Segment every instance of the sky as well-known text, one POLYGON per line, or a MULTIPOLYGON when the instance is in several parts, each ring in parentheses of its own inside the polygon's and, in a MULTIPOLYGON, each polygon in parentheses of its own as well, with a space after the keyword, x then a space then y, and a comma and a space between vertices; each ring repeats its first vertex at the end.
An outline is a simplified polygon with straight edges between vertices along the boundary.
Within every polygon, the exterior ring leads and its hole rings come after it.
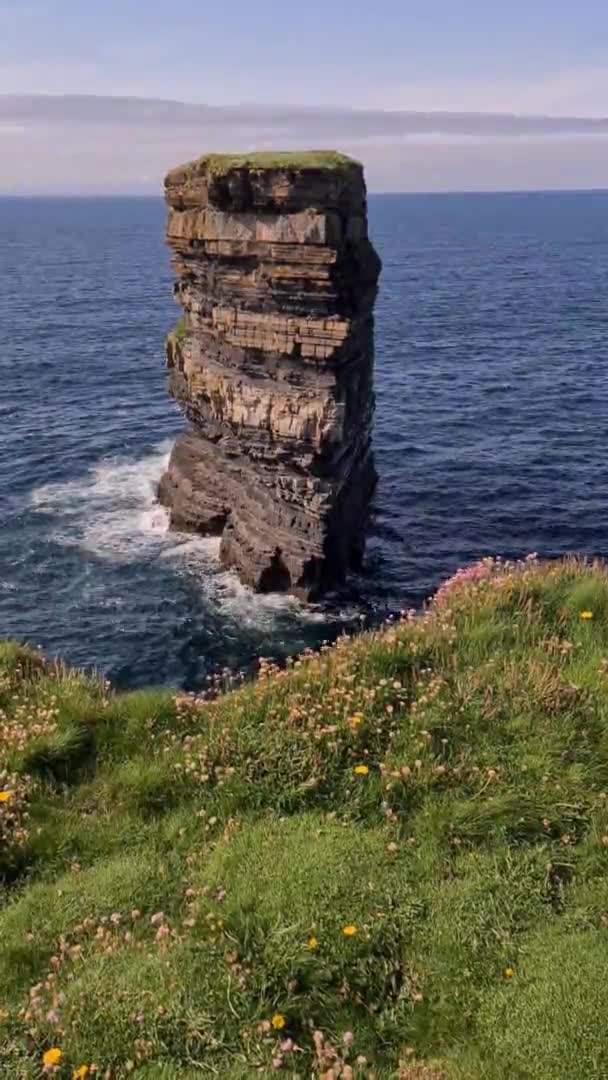
POLYGON ((270 0, 179 0, 0 0, 0 193, 158 191, 164 170, 207 149, 251 149, 256 146, 337 146, 364 160, 370 185, 375 190, 472 190, 550 187, 608 187, 608 125, 590 123, 608 118, 608 4, 603 0, 343 0, 303 0, 299 3, 270 0), (462 114, 512 114, 559 120, 531 130, 524 124, 508 130, 499 122, 463 124, 462 114), (403 114, 399 123, 382 118, 382 112, 403 114), (212 108, 180 111, 180 102, 212 108), (575 128, 564 121, 575 116, 584 123, 575 128))

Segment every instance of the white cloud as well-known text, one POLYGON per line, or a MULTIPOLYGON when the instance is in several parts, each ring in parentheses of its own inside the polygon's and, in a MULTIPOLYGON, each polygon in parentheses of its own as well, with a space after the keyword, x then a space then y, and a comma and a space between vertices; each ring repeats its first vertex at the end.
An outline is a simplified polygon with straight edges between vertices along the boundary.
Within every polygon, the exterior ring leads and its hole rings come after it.
POLYGON ((413 112, 250 106, 222 108, 129 98, 28 96, 0 96, 0 135, 4 139, 0 191, 6 193, 160 193, 163 175, 170 167, 208 151, 265 148, 335 147, 364 160, 371 190, 473 190, 587 187, 608 187, 608 121, 482 114, 413 112))

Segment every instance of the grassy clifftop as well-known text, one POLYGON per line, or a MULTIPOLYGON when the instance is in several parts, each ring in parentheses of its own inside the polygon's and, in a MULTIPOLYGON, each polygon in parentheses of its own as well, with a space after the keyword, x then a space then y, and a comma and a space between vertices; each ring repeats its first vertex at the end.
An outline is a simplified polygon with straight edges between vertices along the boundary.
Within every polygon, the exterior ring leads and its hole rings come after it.
POLYGON ((257 682, 208 702, 160 691, 114 695, 105 684, 45 663, 13 643, 0 648, 0 1076, 14 1076, 177 1078, 269 1076, 422 1080, 573 1080, 608 1076, 604 1018, 608 994, 608 571, 576 563, 508 566, 489 561, 451 579, 423 617, 409 618, 296 662, 284 673, 267 667, 257 682))
POLYGON ((232 170, 245 168, 255 171, 284 169, 295 170, 335 170, 360 164, 352 158, 339 152, 328 150, 263 151, 235 154, 209 153, 181 167, 182 170, 207 171, 211 173, 223 174, 232 170))

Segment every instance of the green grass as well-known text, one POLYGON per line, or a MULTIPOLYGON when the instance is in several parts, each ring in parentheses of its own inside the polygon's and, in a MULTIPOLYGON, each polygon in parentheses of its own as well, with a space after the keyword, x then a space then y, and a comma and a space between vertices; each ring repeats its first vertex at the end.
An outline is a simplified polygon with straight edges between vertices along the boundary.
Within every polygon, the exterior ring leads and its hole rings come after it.
POLYGON ((122 694, 11 642, 0 643, 0 853, 0 1076, 40 1078, 45 1050, 60 1048, 59 1080, 84 1065, 118 1078, 325 1076, 412 1080, 595 1080, 608 1076, 603 1020, 608 997, 608 570, 574 561, 517 564, 483 563, 446 584, 425 613, 291 662, 284 672, 267 666, 256 681, 210 702, 166 690, 122 694))
POLYGON ((602 1078, 608 1076, 608 1042, 598 1020, 608 1009, 608 944, 604 938, 585 931, 570 935, 556 927, 528 937, 522 950, 521 965, 516 978, 501 990, 483 998, 477 1018, 478 1037, 485 1046, 483 1054, 476 1047, 463 1075, 495 1078, 532 1077, 536 1080, 559 1080, 574 1077, 602 1078))
POLYGON ((183 314, 177 321, 173 329, 172 334, 178 341, 182 341, 186 338, 187 330, 185 317, 183 314))
POLYGON ((223 174, 235 169, 247 168, 253 171, 259 171, 279 169, 310 170, 334 170, 351 167, 359 163, 349 156, 331 150, 311 150, 307 151, 275 151, 244 153, 210 153, 180 167, 176 171, 209 172, 215 174, 223 174))

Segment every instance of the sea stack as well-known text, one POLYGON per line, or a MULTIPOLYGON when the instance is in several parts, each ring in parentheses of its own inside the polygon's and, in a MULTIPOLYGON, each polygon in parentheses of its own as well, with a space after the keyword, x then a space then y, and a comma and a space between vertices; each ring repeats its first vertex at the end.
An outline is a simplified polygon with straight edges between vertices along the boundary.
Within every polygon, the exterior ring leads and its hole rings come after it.
POLYGON ((371 444, 373 409, 373 309, 381 263, 368 238, 366 190, 361 164, 334 152, 206 156, 172 170, 166 178, 167 236, 177 277, 174 293, 184 312, 165 344, 171 392, 191 424, 190 430, 178 439, 159 487, 160 501, 170 509, 172 527, 221 537, 220 559, 256 590, 289 592, 314 600, 361 564, 371 497, 376 483, 371 444))

